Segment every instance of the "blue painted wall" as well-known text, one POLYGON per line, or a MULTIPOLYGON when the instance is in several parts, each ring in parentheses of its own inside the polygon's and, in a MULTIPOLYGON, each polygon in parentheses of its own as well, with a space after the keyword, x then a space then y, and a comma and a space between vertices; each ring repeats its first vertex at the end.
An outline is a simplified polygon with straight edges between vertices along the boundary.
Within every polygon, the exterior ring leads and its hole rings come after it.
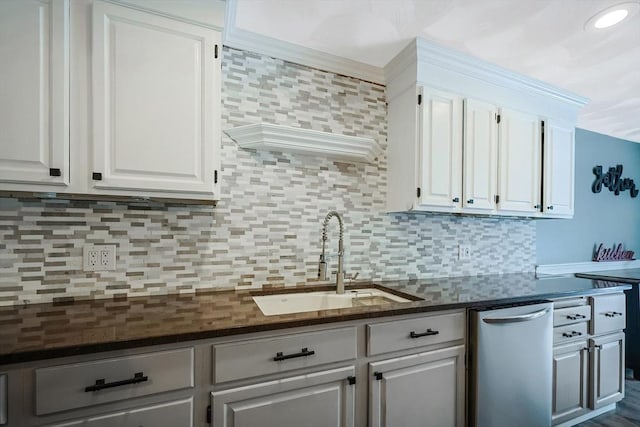
POLYGON ((630 197, 629 191, 622 192, 618 197, 604 187, 600 193, 592 193, 591 187, 595 177, 592 170, 595 165, 602 165, 604 170, 621 163, 624 167, 623 176, 633 179, 640 190, 640 144, 635 143, 580 129, 576 129, 575 184, 575 211, 574 218, 570 220, 537 220, 537 264, 550 264, 591 261, 594 244, 602 242, 611 247, 615 243, 623 243, 624 247, 636 251, 636 257, 640 258, 640 194, 635 198, 630 197))

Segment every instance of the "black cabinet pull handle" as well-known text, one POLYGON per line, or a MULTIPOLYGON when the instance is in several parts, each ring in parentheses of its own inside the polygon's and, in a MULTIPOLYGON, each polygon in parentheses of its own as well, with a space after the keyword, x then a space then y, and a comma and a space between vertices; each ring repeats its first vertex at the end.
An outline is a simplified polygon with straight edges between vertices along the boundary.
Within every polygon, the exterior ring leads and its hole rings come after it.
POLYGON ((468 201, 467 199, 467 204, 472 204, 474 203, 474 199, 469 199, 468 201))
POLYGON ((94 392, 109 388, 139 383, 148 381, 148 376, 144 376, 143 372, 134 373, 134 377, 129 379, 107 383, 106 384, 105 379, 100 379, 96 380, 94 385, 85 388, 85 392, 94 392))
POLYGON ((308 350, 308 348, 303 348, 302 347, 301 352, 292 354, 284 355, 283 352, 277 352, 275 357, 272 359, 275 361, 280 361, 294 358, 311 356, 315 354, 315 351, 311 350, 308 350))
POLYGON ((569 332, 565 332, 561 335, 564 337, 569 338, 577 336, 581 336, 583 334, 580 332, 576 331, 573 331, 569 332))
POLYGON ((554 209, 553 205, 549 205, 548 207, 547 205, 547 210, 553 210, 554 209))
POLYGON ((608 312, 603 314, 607 317, 613 317, 622 316, 623 314, 623 313, 612 311, 614 312, 608 312))
POLYGON ((587 317, 584 315, 578 314, 574 314, 572 315, 568 315, 566 316, 568 320, 575 320, 580 319, 584 319, 587 317))
POLYGON ((455 203, 458 203, 459 202, 459 198, 457 197, 456 197, 451 200, 455 203))
POLYGON ((412 338, 418 338, 426 336, 430 336, 439 334, 439 331, 428 328, 426 332, 420 333, 416 333, 415 331, 411 331, 409 335, 411 339, 412 338))

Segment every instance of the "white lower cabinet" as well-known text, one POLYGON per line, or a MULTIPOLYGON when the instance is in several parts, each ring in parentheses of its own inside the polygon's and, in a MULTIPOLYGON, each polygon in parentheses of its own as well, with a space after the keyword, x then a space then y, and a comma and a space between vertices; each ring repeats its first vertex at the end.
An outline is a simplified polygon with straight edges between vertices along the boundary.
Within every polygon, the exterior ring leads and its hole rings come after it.
POLYGON ((620 401, 624 396, 625 364, 625 336, 622 330, 625 324, 625 297, 623 292, 590 297, 588 303, 583 299, 558 301, 562 308, 555 310, 554 321, 553 384, 552 420, 554 425, 570 426, 584 421, 597 415, 608 406, 620 401), (590 323, 588 332, 586 324, 590 323))
POLYGON ((585 414, 588 410, 589 351, 587 341, 583 340, 578 342, 555 348, 553 354, 553 370, 554 382, 552 411, 552 419, 555 424, 585 414))
POLYGON ((591 362, 591 373, 593 384, 593 390, 590 401, 590 406, 594 409, 619 401, 624 397, 624 380, 625 376, 624 349, 624 333, 615 334, 594 338, 590 340, 591 345, 594 350, 591 362))
POLYGON ((222 391, 212 392, 212 422, 215 427, 298 427, 302 426, 317 427, 353 427, 355 411, 355 367, 340 368, 258 383, 222 391))
POLYGON ((49 427, 73 427, 77 426, 88 427, 144 426, 155 427, 193 427, 193 398, 137 409, 113 413, 59 424, 52 425, 49 427))
POLYGON ((432 427, 452 427, 464 425, 465 403, 465 350, 463 345, 395 358, 369 364, 370 381, 369 418, 371 427, 415 426, 432 427))

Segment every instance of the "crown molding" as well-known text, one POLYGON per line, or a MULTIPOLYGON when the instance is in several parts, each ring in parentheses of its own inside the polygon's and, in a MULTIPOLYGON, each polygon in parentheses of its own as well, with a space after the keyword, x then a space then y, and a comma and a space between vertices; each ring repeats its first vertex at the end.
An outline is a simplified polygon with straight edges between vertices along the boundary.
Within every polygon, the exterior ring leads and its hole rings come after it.
POLYGON ((360 79, 378 84, 384 85, 385 82, 383 68, 348 59, 314 49, 304 47, 288 42, 262 35, 236 27, 237 0, 227 0, 225 19, 225 25, 223 33, 223 44, 229 47, 253 52, 314 68, 360 79))
POLYGON ((383 152, 382 148, 374 139, 337 134, 313 130, 266 123, 257 123, 224 130, 226 134, 236 141, 241 148, 289 152, 308 155, 322 156, 342 161, 355 162, 374 163, 376 158, 383 152))

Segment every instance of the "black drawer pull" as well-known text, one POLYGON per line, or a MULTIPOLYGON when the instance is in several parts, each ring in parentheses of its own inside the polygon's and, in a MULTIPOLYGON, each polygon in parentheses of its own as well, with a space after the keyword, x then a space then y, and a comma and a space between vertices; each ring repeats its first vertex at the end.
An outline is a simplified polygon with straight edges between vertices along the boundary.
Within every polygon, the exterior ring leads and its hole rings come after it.
POLYGON ((584 315, 578 314, 572 314, 574 315, 569 315, 565 316, 570 320, 584 319, 587 317, 584 315))
POLYGON ((569 338, 577 336, 581 336, 583 334, 580 332, 576 331, 572 331, 570 332, 565 332, 561 335, 564 336, 562 337, 569 338))
POLYGON ((311 350, 311 351, 306 348, 302 348, 300 353, 296 353, 292 354, 284 355, 283 352, 277 352, 275 357, 272 359, 275 361, 280 361, 294 358, 311 356, 315 354, 315 351, 311 350))
POLYGON ((607 312, 603 314, 607 317, 614 317, 621 316, 624 314, 622 313, 613 311, 611 312, 607 312))
POLYGON ((109 388, 111 388, 126 385, 135 384, 148 381, 148 376, 144 376, 143 372, 134 373, 134 377, 129 379, 107 383, 106 384, 105 379, 99 379, 95 381, 95 385, 89 386, 85 388, 85 392, 94 392, 109 388))
POLYGON ((426 336, 430 336, 439 334, 439 331, 435 330, 435 331, 430 328, 425 332, 423 333, 416 333, 415 331, 411 331, 409 335, 411 339, 412 338, 418 338, 426 336))

